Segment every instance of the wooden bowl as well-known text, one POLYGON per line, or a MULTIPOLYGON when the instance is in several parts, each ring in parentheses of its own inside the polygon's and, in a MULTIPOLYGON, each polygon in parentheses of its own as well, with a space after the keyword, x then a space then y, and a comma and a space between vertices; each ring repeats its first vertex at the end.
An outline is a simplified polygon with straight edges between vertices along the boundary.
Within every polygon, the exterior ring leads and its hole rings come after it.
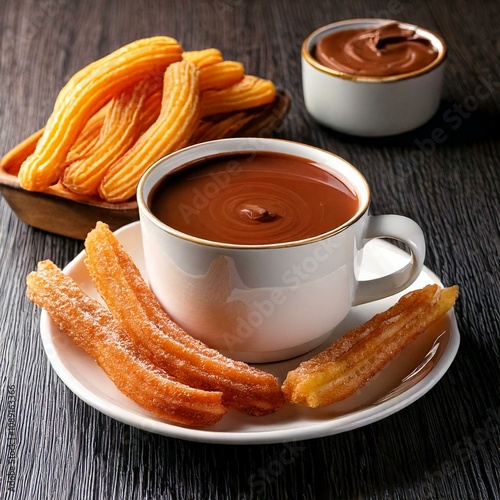
MULTIPOLYGON (((77 239, 84 239, 89 231, 95 227, 97 221, 106 222, 113 230, 139 219, 137 204, 135 200, 117 204, 113 204, 98 200, 89 200, 54 186, 43 192, 37 192, 27 191, 20 187, 17 177, 0 168, 0 190, 12 210, 22 221, 31 226, 53 233, 77 239)), ((239 129, 233 130, 228 137, 269 137, 280 127, 289 110, 291 99, 286 91, 278 90, 275 102, 252 112, 253 118, 239 129)))

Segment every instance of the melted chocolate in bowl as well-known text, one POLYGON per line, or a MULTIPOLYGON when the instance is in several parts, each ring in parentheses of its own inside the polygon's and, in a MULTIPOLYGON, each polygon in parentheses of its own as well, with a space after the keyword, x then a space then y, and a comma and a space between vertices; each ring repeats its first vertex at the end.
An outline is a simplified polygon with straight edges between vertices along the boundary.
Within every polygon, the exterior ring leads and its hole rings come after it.
POLYGON ((273 244, 297 241, 317 236, 335 229, 350 220, 357 212, 359 205, 358 196, 339 179, 313 162, 287 154, 266 152, 242 154, 225 154, 198 161, 173 172, 160 181, 152 192, 148 202, 152 213, 165 224, 185 234, 215 242, 245 245, 273 244))
POLYGON ((394 22, 376 28, 356 29, 347 29, 334 32, 321 38, 316 45, 314 51, 314 57, 323 65, 333 70, 353 75, 372 76, 393 76, 417 71, 431 64, 438 56, 437 50, 428 39, 418 35, 414 29, 403 28, 394 22))

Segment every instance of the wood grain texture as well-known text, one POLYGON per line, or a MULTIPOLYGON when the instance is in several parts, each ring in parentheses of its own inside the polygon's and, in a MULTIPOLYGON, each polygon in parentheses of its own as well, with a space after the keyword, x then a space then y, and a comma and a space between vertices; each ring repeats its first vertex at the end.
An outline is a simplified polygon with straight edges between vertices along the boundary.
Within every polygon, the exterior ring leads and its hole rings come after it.
POLYGON ((500 470, 499 326, 500 282, 499 276, 500 140, 499 10, 496 2, 413 2, 409 0, 355 0, 351 2, 235 0, 204 1, 116 0, 11 0, 0 2, 0 61, 0 154, 45 124, 58 90, 77 69, 131 40, 162 33, 178 38, 187 50, 215 46, 228 58, 243 61, 247 72, 270 78, 292 94, 293 107, 278 136, 331 150, 360 168, 373 188, 373 213, 399 213, 413 218, 423 227, 428 243, 426 265, 448 284, 459 284, 462 290, 456 310, 462 341, 458 356, 445 377, 423 398, 392 417, 351 432, 314 440, 268 446, 227 446, 192 443, 150 434, 114 421, 83 403, 64 386, 46 361, 39 334, 39 310, 25 299, 25 277, 41 259, 50 258, 63 267, 81 250, 81 242, 28 227, 14 216, 3 198, 0 202, 0 381, 0 498, 59 499, 346 499, 499 498, 500 470), (300 44, 312 30, 339 19, 366 17, 393 17, 438 31, 448 43, 449 52, 442 106, 434 119, 419 130, 393 138, 370 140, 343 136, 315 124, 305 110, 301 94, 300 44), (438 127, 447 137, 441 144, 431 139, 438 127), (10 477, 14 478, 14 493, 8 490, 10 477))

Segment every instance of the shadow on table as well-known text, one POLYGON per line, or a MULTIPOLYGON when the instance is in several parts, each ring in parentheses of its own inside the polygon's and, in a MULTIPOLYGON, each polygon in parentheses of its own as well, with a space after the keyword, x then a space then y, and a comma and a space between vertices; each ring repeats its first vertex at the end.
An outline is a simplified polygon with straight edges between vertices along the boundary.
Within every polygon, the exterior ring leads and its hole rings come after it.
MULTIPOLYGON (((414 130, 396 135, 384 137, 365 137, 353 136, 335 131, 321 125, 317 125, 321 130, 340 142, 362 144, 368 146, 380 147, 387 146, 414 146, 425 155, 431 153, 437 148, 446 144, 460 143, 466 141, 481 141, 491 137, 500 137, 500 117, 497 111, 491 108, 480 108, 471 112, 461 104, 443 101, 435 115, 429 122, 414 130)), ((307 137, 300 140, 307 141, 307 137)))

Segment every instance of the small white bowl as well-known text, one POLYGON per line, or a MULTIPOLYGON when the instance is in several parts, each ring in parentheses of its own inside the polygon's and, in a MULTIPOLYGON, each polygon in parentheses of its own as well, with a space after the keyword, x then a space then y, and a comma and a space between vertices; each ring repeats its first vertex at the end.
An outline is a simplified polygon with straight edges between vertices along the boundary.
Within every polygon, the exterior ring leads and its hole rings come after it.
POLYGON ((321 38, 334 32, 347 29, 374 28, 397 21, 382 19, 354 19, 334 23, 320 28, 307 37, 302 46, 302 74, 304 99, 307 110, 318 122, 340 132, 353 135, 372 137, 394 135, 414 129, 425 123, 436 113, 440 102, 444 71, 444 63, 447 51, 445 43, 442 38, 430 31, 410 24, 397 22, 404 29, 414 29, 418 35, 429 40, 438 52, 437 58, 428 65, 416 71, 390 76, 360 76, 333 70, 319 63, 313 55, 315 46, 321 38))

